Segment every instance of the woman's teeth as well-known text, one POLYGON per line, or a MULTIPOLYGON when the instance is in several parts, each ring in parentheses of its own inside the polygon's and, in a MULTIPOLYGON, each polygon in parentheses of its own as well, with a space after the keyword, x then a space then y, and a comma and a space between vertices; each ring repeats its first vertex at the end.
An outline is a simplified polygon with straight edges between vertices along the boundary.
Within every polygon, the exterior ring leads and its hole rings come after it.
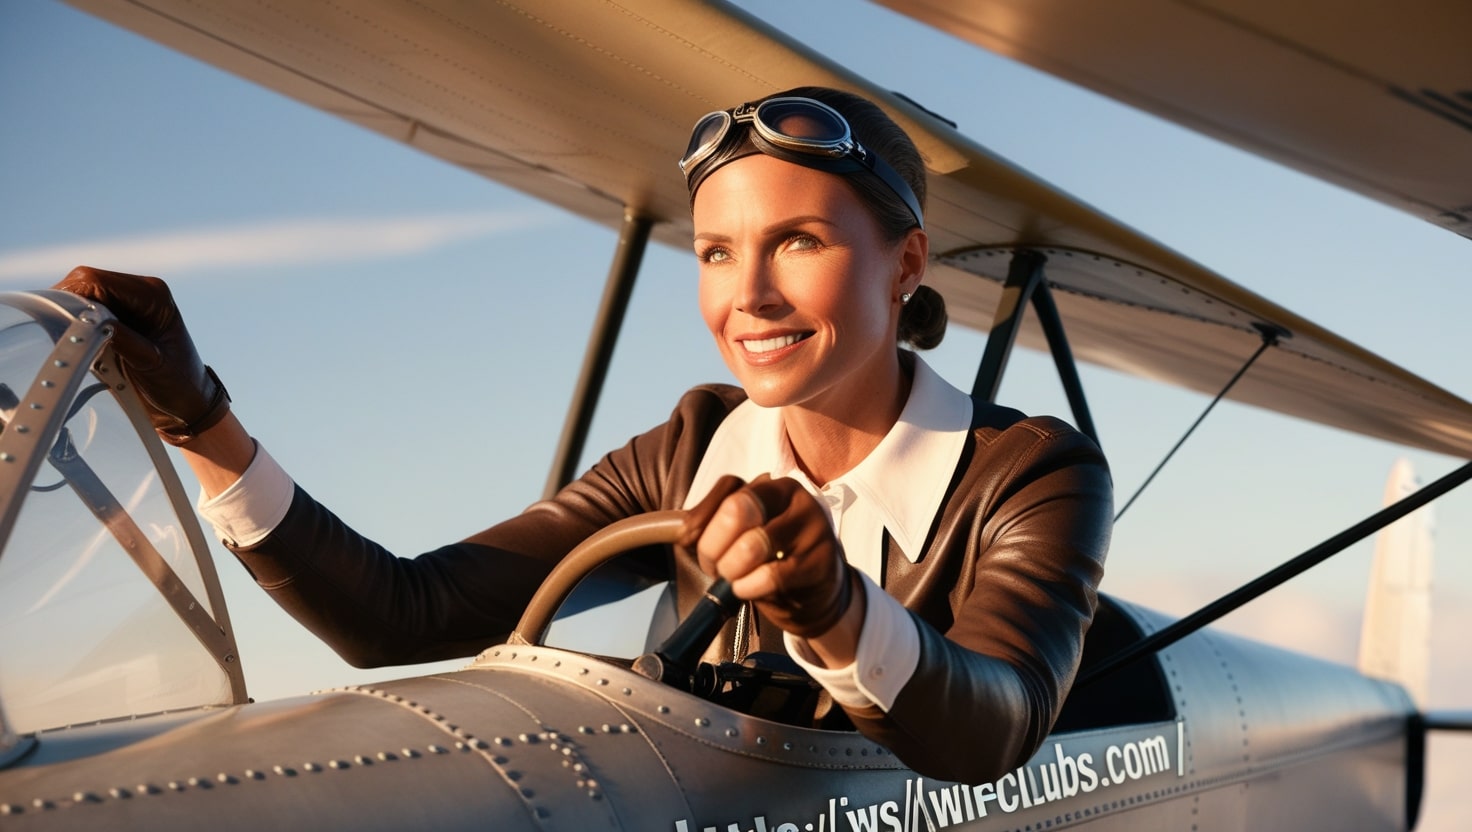
POLYGON ((746 350, 751 353, 764 353, 787 347, 802 340, 807 336, 798 334, 793 334, 770 338, 754 340, 745 340, 741 342, 746 350))

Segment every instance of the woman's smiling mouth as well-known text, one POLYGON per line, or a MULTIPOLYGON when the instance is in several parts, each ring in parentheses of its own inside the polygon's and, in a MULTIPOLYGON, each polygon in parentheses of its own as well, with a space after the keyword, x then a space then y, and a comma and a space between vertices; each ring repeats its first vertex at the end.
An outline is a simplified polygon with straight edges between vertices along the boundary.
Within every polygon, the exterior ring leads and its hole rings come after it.
POLYGON ((811 337, 812 332, 803 332, 758 339, 737 339, 748 355, 764 355, 791 346, 811 337))

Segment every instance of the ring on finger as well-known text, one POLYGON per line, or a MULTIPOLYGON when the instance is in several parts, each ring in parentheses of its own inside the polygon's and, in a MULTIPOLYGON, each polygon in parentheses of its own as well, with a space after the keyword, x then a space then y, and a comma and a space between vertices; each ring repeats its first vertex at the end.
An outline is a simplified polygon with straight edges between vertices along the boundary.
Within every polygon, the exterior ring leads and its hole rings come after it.
POLYGON ((756 526, 749 529, 750 533, 760 537, 760 545, 758 550, 761 554, 761 558, 764 562, 777 552, 777 547, 771 539, 766 530, 763 526, 756 526))

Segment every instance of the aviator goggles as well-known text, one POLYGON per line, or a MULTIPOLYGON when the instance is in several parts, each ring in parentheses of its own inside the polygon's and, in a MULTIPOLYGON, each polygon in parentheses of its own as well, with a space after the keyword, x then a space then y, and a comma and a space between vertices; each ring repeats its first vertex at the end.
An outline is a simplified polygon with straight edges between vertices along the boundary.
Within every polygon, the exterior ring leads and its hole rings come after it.
POLYGON ((924 227, 922 210, 913 190, 892 167, 853 138, 848 122, 840 113, 822 102, 802 97, 778 97, 704 115, 696 124, 687 149, 679 164, 692 197, 705 178, 728 162, 758 152, 792 163, 836 174, 843 174, 865 171, 877 176, 910 210, 918 227, 924 227), (749 125, 745 131, 732 129, 740 125, 749 125))

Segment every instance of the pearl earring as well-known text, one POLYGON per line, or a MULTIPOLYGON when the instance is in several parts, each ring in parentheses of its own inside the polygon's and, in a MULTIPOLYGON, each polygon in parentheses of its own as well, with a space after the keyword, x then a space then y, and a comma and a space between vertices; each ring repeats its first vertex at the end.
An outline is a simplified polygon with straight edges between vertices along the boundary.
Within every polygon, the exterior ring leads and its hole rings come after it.
POLYGON ((910 293, 903 293, 900 298, 902 306, 908 303, 913 295, 910 293))

